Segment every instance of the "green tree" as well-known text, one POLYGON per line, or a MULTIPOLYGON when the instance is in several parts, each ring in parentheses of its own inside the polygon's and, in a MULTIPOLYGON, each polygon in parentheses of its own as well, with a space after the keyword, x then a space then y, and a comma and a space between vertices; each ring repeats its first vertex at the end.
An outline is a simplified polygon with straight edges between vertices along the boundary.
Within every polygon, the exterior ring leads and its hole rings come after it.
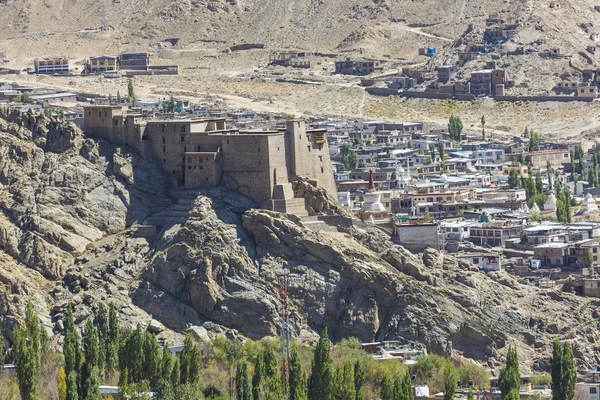
POLYGON ((248 374, 248 364, 246 360, 242 360, 238 362, 236 370, 236 400, 252 400, 252 389, 248 374))
POLYGON ((563 345, 562 360, 562 383, 561 387, 562 391, 562 399, 567 400, 572 400, 575 395, 577 377, 573 354, 569 343, 565 342, 563 345))
POLYGON ((449 120, 448 129, 450 136, 451 139, 454 140, 459 143, 461 142, 461 136, 463 128, 463 124, 461 120, 458 116, 451 115, 449 120))
POLYGON ((129 372, 127 368, 126 368, 121 371, 121 375, 120 375, 118 384, 119 388, 119 398, 122 399, 128 398, 132 395, 129 389, 129 372))
POLYGON ((180 382, 182 385, 188 383, 197 384, 199 380, 199 374, 201 358, 200 351, 198 347, 191 336, 188 334, 184 340, 184 347, 180 355, 180 382))
POLYGON ((117 91, 117 104, 120 105, 122 104, 122 99, 120 93, 120 91, 117 91))
POLYGON ((552 166, 549 160, 547 160, 546 167, 547 174, 548 180, 548 186, 550 191, 552 191, 553 187, 552 186, 552 166))
POLYGON ((254 400, 260 400, 260 385, 262 381, 264 374, 264 366, 262 352, 259 352, 256 357, 254 369, 254 374, 252 380, 252 394, 254 400))
POLYGON ((296 390, 303 390, 299 387, 304 384, 302 370, 299 355, 296 349, 292 349, 291 352, 290 362, 289 369, 289 398, 293 400, 295 398, 295 394, 296 390))
POLYGON ((531 152, 538 151, 540 150, 539 143, 539 135, 536 133, 532 131, 529 136, 529 140, 528 151, 531 152))
POLYGON ((509 188, 514 189, 518 188, 520 186, 519 181, 519 175, 516 169, 511 169, 509 173, 508 182, 509 188))
POLYGON ((109 371, 113 371, 118 366, 119 362, 118 358, 119 342, 119 329, 117 313, 115 307, 114 303, 109 304, 108 330, 109 328, 106 349, 106 361, 107 367, 109 371))
POLYGON ((101 375, 104 376, 105 368, 107 361, 107 353, 109 341, 109 331, 108 318, 106 308, 103 303, 100 303, 98 310, 96 314, 96 322, 98 334, 98 344, 99 348, 98 361, 98 369, 101 375))
POLYGON ((392 383, 387 375, 384 375, 381 380, 380 383, 380 396, 381 400, 395 400, 394 398, 394 394, 393 387, 392 383))
POLYGON ((108 99, 109 105, 112 105, 113 103, 113 98, 111 93, 108 94, 108 99))
POLYGON ((81 351, 78 334, 76 330, 71 305, 68 305, 63 321, 65 331, 65 335, 63 343, 63 353, 65 361, 65 372, 67 376, 73 371, 78 372, 81 362, 81 351))
POLYGON ((39 319, 33 308, 32 302, 28 302, 26 310, 25 326, 17 325, 13 331, 13 340, 14 362, 19 389, 22 400, 33 400, 38 399, 37 390, 40 362, 41 364, 41 354, 39 338, 39 319))
POLYGON ((144 377, 143 365, 144 363, 144 333, 140 327, 139 323, 135 329, 128 334, 119 350, 119 364, 121 370, 128 369, 128 383, 136 383, 141 381, 144 377))
POLYGON ((525 180, 525 185, 526 196, 528 200, 537 194, 536 186, 531 173, 529 173, 527 178, 525 180))
POLYGON ((67 392, 67 378, 63 368, 60 368, 57 374, 57 387, 58 399, 61 400, 66 400, 67 392))
POLYGON ((551 376, 552 382, 551 386, 552 390, 552 400, 562 400, 563 391, 562 387, 563 379, 562 373, 563 361, 563 346, 557 339, 553 344, 553 352, 551 360, 551 376))
POLYGON ((429 150, 431 155, 431 159, 434 163, 436 159, 436 145, 433 143, 429 143, 429 150))
POLYGON ((528 237, 526 233, 523 229, 521 229, 520 238, 520 243, 523 244, 527 244, 528 242, 528 237))
POLYGON ((502 400, 520 400, 520 377, 517 350, 511 345, 508 350, 506 365, 501 369, 499 379, 499 384, 502 400))
POLYGON ((169 347, 168 343, 164 344, 161 360, 161 370, 160 375, 162 379, 161 380, 169 381, 170 377, 171 377, 174 366, 174 360, 169 347))
POLYGON ((467 395, 467 400, 475 400, 474 393, 472 389, 470 388, 467 395))
POLYGON ((363 391, 363 387, 365 380, 365 372, 360 361, 361 360, 357 360, 354 365, 354 384, 356 396, 355 395, 355 400, 363 400, 364 396, 363 391))
POLYGON ((337 400, 354 400, 356 397, 356 393, 354 379, 354 366, 351 361, 347 361, 337 369, 335 375, 335 388, 333 391, 333 398, 337 400))
POLYGON ((79 394, 82 399, 95 398, 99 397, 98 387, 99 383, 98 378, 98 368, 99 352, 98 333, 91 319, 88 319, 85 326, 83 343, 84 347, 84 362, 82 365, 79 386, 79 394))
POLYGON ((449 400, 453 399, 457 386, 457 376, 456 371, 452 363, 448 362, 444 370, 444 400, 449 400))
POLYGON ((330 353, 330 340, 329 342, 327 327, 322 332, 319 340, 314 350, 314 356, 308 386, 308 398, 312 400, 332 400, 332 384, 334 371, 333 370, 333 362, 330 353))
POLYGON ((486 120, 484 115, 483 114, 481 118, 482 130, 482 140, 485 141, 486 139, 485 128, 486 120))
POLYGON ((586 253, 586 265, 588 269, 588 274, 589 272, 590 277, 593 277, 594 276, 593 257, 591 251, 588 250, 586 253))
POLYGON ((162 354, 156 338, 156 336, 146 331, 144 341, 144 350, 143 379, 147 381, 151 388, 156 388, 161 377, 162 367, 162 354))
POLYGON ((135 91, 133 81, 134 80, 130 78, 128 81, 128 93, 127 102, 133 102, 135 99, 135 91))
POLYGON ((78 400, 77 381, 76 382, 75 372, 71 371, 68 375, 67 378, 66 399, 67 400, 78 400))
POLYGON ((445 158, 445 149, 444 144, 442 141, 438 141, 437 146, 437 147, 441 162, 443 163, 445 158))

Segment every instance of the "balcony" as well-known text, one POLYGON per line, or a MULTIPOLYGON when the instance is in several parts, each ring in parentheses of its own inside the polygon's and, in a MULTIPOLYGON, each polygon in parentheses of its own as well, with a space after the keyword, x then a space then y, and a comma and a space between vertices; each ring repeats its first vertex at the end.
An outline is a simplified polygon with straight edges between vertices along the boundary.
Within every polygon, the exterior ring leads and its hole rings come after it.
POLYGON ((322 145, 326 143, 326 132, 324 131, 317 131, 313 132, 313 143, 316 145, 322 145))

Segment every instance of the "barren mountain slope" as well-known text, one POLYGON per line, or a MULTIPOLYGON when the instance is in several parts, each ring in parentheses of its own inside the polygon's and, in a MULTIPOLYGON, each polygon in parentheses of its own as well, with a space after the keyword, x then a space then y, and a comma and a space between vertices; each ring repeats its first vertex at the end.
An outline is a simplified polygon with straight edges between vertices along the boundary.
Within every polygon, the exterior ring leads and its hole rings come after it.
MULTIPOLYGON (((521 22, 524 28, 534 29, 542 27, 549 43, 557 42, 569 47, 579 47, 589 36, 581 31, 579 24, 590 22, 598 24, 598 14, 593 8, 594 2, 590 0, 564 0, 560 10, 549 9, 547 1, 531 0, 516 0, 500 2, 489 0, 424 0, 420 1, 348 0, 341 1, 305 0, 280 1, 276 0, 195 0, 173 1, 143 0, 106 0, 106 13, 109 32, 90 32, 101 28, 103 23, 103 2, 88 0, 8 0, 0 5, 0 21, 6 41, 0 45, 0 51, 7 51, 11 57, 17 56, 17 45, 30 44, 19 48, 21 52, 35 56, 56 53, 77 57, 84 51, 98 53, 152 47, 168 38, 180 38, 182 46, 215 47, 237 43, 263 43, 272 48, 298 48, 325 52, 359 48, 374 54, 387 54, 393 58, 415 56, 418 45, 432 41, 440 46, 451 42, 435 39, 435 35, 453 40, 460 36, 470 23, 481 24, 489 14, 498 13, 508 22, 521 22), (413 47, 409 52, 402 42, 410 40, 413 47), (405 54, 396 54, 402 47, 405 54)), ((540 34, 526 30, 521 39, 526 41, 540 34)))

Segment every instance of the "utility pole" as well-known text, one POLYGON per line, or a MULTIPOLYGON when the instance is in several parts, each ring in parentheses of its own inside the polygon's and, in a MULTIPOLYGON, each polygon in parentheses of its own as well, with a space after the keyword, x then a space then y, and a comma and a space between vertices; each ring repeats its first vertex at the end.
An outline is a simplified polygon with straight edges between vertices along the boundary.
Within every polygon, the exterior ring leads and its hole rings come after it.
POLYGON ((107 0, 102 0, 102 30, 106 31, 107 29, 108 31, 108 27, 107 8, 107 0))
POLYGON ((280 337, 281 359, 282 362, 281 369, 283 385, 283 392, 285 400, 289 399, 289 387, 288 383, 289 371, 289 364, 291 356, 291 349, 290 345, 291 339, 291 334, 289 324, 289 305, 288 301, 289 291, 289 270, 283 265, 283 273, 280 282, 280 287, 279 291, 282 307, 281 320, 280 337))

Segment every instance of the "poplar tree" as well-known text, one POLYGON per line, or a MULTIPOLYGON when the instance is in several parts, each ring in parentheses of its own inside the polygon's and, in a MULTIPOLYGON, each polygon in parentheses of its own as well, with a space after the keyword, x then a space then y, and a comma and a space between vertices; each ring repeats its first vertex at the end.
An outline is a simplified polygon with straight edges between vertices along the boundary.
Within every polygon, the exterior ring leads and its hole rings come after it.
POLYGON ((562 377, 563 355, 563 347, 557 339, 553 344, 553 352, 551 360, 551 376, 552 382, 551 386, 552 390, 552 400, 563 400, 561 396, 563 395, 562 384, 563 382, 562 377))
POLYGON ((257 355, 254 368, 254 374, 252 380, 252 394, 253 400, 260 400, 260 385, 264 375, 264 369, 263 356, 261 351, 257 355))
POLYGON ((181 385, 190 383, 195 384, 199 382, 200 356, 200 351, 198 347, 194 342, 191 336, 187 335, 184 341, 184 347, 180 355, 180 381, 181 385))
POLYGON ((39 372, 41 361, 40 336, 40 329, 39 320, 31 302, 28 302, 26 310, 25 326, 18 325, 14 328, 13 334, 14 362, 20 394, 22 400, 33 400, 37 399, 37 387, 39 372))
POLYGON ((540 172, 539 170, 536 175, 535 182, 536 189, 536 193, 540 194, 543 193, 543 183, 540 172))
POLYGON ((381 400, 394 400, 393 390, 393 386, 388 376, 384 375, 381 380, 380 383, 380 396, 381 400))
POLYGON ((90 318, 86 323, 84 334, 84 362, 81 369, 81 373, 79 385, 80 390, 79 393, 82 399, 94 398, 99 395, 98 388, 98 361, 99 357, 98 334, 90 318))
POLYGON ((356 393, 355 400, 363 400, 364 395, 362 390, 365 380, 365 373, 362 367, 360 360, 357 360, 354 365, 354 384, 356 393))
POLYGON ((114 303, 111 303, 109 307, 108 326, 109 331, 108 332, 106 350, 106 363, 109 371, 115 370, 119 363, 118 357, 119 343, 119 330, 118 319, 114 303))
POLYGON ((451 139, 459 143, 461 142, 461 136, 463 128, 463 124, 461 120, 458 116, 451 115, 449 121, 448 128, 449 134, 451 139))
POLYGON ((72 371, 68 374, 67 378, 66 399, 67 400, 78 400, 77 384, 75 374, 76 373, 72 371))
POLYGON ((248 372, 248 364, 246 360, 242 360, 238 362, 236 370, 236 400, 252 400, 252 387, 249 379, 248 372))
POLYGON ((100 303, 96 316, 96 322, 98 329, 98 342, 99 346, 98 365, 98 369, 100 374, 104 375, 105 367, 107 365, 109 336, 109 330, 108 319, 106 309, 103 303, 100 303))
POLYGON ((552 395, 552 400, 573 400, 575 393, 576 379, 577 379, 573 355, 570 345, 566 342, 562 344, 558 341, 555 341, 553 345, 553 353, 551 361, 552 395))
POLYGON ((486 120, 484 115, 483 114, 481 118, 482 130, 482 140, 485 141, 486 139, 485 128, 486 120))
POLYGON ((335 389, 332 397, 337 400, 350 400, 355 399, 356 395, 355 385, 354 380, 354 365, 350 361, 346 361, 345 363, 336 370, 335 383, 335 389))
POLYGON ((156 388, 161 377, 162 367, 162 354, 156 338, 152 333, 146 332, 143 347, 144 360, 143 367, 143 378, 149 382, 151 388, 156 388))
POLYGON ((303 376, 302 375, 301 365, 298 353, 296 349, 292 349, 291 353, 289 369, 289 399, 294 400, 296 390, 302 390, 298 386, 305 384, 302 380, 303 376))
POLYGON ((499 384, 502 400, 520 400, 520 377, 518 359, 516 348, 511 345, 508 350, 506 364, 500 372, 499 384))
POLYGON ((80 364, 81 354, 79 339, 75 326, 71 304, 67 308, 63 321, 65 332, 65 337, 63 343, 63 353, 65 361, 65 372, 68 376, 72 371, 78 372, 80 364))
POLYGON ((562 363, 562 380, 563 400, 571 400, 574 398, 575 394, 577 377, 573 354, 571 348, 570 344, 565 342, 563 346, 562 363))
POLYGON ((457 375, 454 367, 451 362, 448 362, 444 369, 443 373, 444 377, 444 400, 449 400, 453 399, 457 386, 457 375))
POLYGON ((331 400, 332 398, 331 392, 333 376, 334 375, 333 364, 330 353, 330 340, 329 342, 327 327, 322 332, 314 351, 314 357, 312 363, 311 373, 308 385, 308 397, 312 400, 331 400))

